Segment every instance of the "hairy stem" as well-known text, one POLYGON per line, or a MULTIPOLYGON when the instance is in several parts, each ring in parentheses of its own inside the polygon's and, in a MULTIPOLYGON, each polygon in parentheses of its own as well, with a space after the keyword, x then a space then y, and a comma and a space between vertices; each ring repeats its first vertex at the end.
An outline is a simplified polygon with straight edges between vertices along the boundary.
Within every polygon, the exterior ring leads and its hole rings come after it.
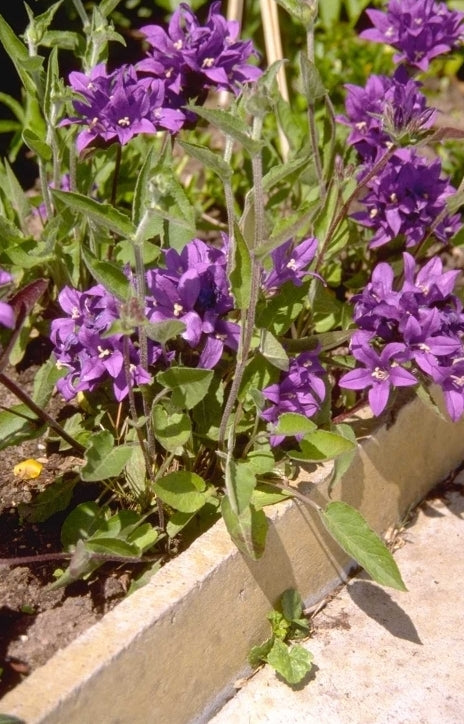
MULTIPOLYGON (((262 245, 264 237, 264 197, 262 183, 262 162, 261 151, 252 158, 252 166, 255 210, 254 237, 250 245, 251 261, 252 259, 250 297, 247 310, 242 312, 242 332, 237 355, 237 364, 228 397, 224 408, 219 430, 219 447, 224 448, 227 425, 235 404, 247 363, 253 335, 257 304, 259 293, 261 273, 261 263, 254 252, 262 245)), ((258 139, 261 133, 262 125, 262 119, 255 116, 253 124, 253 138, 258 139)))
POLYGON ((79 454, 82 455, 85 451, 85 447, 79 443, 65 431, 63 427, 50 416, 47 412, 37 405, 27 393, 5 374, 1 371, 0 376, 0 382, 16 396, 22 402, 41 420, 48 425, 79 454))

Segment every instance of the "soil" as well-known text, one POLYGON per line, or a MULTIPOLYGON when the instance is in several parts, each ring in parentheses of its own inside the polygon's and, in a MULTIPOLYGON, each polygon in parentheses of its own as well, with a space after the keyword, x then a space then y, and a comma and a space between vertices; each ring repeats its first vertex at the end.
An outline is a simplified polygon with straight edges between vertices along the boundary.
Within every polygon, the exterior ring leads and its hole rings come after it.
MULTIPOLYGON (((50 590, 56 569, 65 567, 66 562, 59 558, 40 563, 30 562, 26 565, 6 565, 6 559, 61 554, 60 529, 68 511, 57 514, 44 523, 28 523, 24 518, 24 508, 37 492, 44 490, 58 475, 73 465, 73 457, 47 453, 45 441, 39 438, 1 451, 0 484, 0 697, 13 688, 25 677, 43 664, 59 649, 68 645, 71 641, 97 621, 123 598, 127 590, 130 573, 124 568, 109 565, 101 568, 89 581, 78 581, 64 588, 50 590), (13 473, 14 466, 29 458, 39 459, 43 464, 42 473, 34 480, 22 480, 13 473)), ((31 367, 21 372, 10 370, 8 374, 26 390, 30 390, 38 367, 31 367)), ((0 407, 7 407, 18 402, 4 387, 0 392, 0 407)), ((77 490, 72 504, 89 499, 89 489, 84 492, 77 490)))

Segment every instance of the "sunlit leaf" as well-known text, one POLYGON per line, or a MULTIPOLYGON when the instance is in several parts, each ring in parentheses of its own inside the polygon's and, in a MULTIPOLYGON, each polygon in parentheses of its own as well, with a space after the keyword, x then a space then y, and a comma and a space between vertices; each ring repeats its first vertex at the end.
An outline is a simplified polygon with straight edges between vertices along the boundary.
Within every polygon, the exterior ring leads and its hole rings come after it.
POLYGON ((328 503, 325 509, 320 511, 322 521, 329 532, 342 548, 362 566, 377 583, 403 591, 407 590, 397 565, 391 553, 379 537, 369 526, 359 511, 344 502, 335 501, 328 503))

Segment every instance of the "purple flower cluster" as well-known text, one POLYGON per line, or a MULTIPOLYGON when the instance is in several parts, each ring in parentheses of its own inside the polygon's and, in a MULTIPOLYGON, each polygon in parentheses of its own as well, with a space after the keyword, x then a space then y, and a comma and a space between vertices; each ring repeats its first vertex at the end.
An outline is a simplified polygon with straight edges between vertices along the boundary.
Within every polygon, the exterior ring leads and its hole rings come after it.
MULTIPOLYGON (((172 320, 181 322, 186 326, 168 351, 150 340, 148 366, 171 363, 175 355, 184 365, 213 369, 221 359, 225 350, 237 351, 241 332, 240 325, 232 321, 235 311, 227 274, 228 237, 223 235, 221 248, 194 238, 179 252, 174 249, 164 251, 164 265, 146 272, 145 308, 142 312, 142 320, 154 325, 172 320)), ((111 325, 128 314, 117 299, 99 284, 84 292, 65 287, 59 295, 59 303, 67 316, 54 320, 50 329, 57 364, 68 369, 68 374, 59 381, 58 388, 66 399, 71 399, 80 391, 93 390, 105 381, 111 380, 116 398, 120 402, 128 393, 128 382, 124 364, 124 335, 109 332, 111 325)), ((262 289, 266 295, 288 281, 298 284, 309 272, 304 269, 313 261, 318 242, 311 237, 295 245, 288 241, 272 252, 273 268, 263 276, 262 289)), ((303 355, 292 363, 291 374, 284 387, 294 383, 298 379, 300 407, 306 405, 303 386, 323 371, 310 354, 307 358, 303 355)), ((150 375, 141 366, 138 347, 131 337, 127 337, 130 360, 131 385, 141 385, 151 381, 150 375)), ((314 405, 324 396, 323 383, 312 380, 314 405)))
POLYGON ((394 286, 394 272, 390 265, 384 262, 375 267, 370 281, 363 292, 353 297, 354 317, 358 330, 352 337, 351 350, 354 357, 362 366, 344 375, 340 381, 340 386, 349 389, 369 389, 369 402, 375 415, 380 414, 386 406, 391 388, 416 384, 420 378, 437 383, 443 389, 446 405, 451 418, 456 421, 464 412, 464 344, 464 315, 462 303, 453 292, 459 271, 443 271, 442 261, 437 257, 430 260, 416 274, 415 261, 410 254, 404 253, 403 285, 397 291, 394 286))
MULTIPOLYGON (((324 380, 325 372, 319 361, 318 351, 307 351, 290 360, 289 368, 287 372, 281 374, 279 382, 271 385, 262 390, 263 396, 269 401, 270 406, 261 412, 261 418, 274 425, 278 422, 280 415, 284 413, 299 413, 311 419, 320 409, 326 395, 326 389, 324 380)), ((280 445, 285 436, 271 434, 270 441, 272 446, 280 445)))
MULTIPOLYGON (((425 96, 420 91, 420 84, 412 79, 404 66, 399 66, 392 77, 372 75, 364 88, 347 84, 346 114, 338 120, 351 128, 347 142, 354 147, 364 165, 358 177, 360 183, 378 162, 379 171, 365 185, 365 193, 361 200, 364 209, 351 215, 355 220, 375 233, 369 244, 371 248, 380 247, 398 238, 409 248, 417 246, 430 235, 446 244, 460 228, 460 216, 447 214, 446 201, 456 191, 443 176, 439 159, 431 161, 408 148, 399 148, 385 163, 379 163, 382 157, 393 144, 399 146, 415 143, 433 124, 436 113, 435 109, 427 107, 425 96)), ((394 47, 403 49, 405 53, 394 56, 397 61, 408 59, 413 64, 410 56, 414 48, 417 68, 425 69, 431 57, 449 51, 459 37, 459 27, 464 14, 451 12, 441 3, 425 0, 391 0, 386 13, 376 10, 366 11, 377 28, 362 32, 362 37, 384 42, 389 38, 394 47)))
MULTIPOLYGON (((0 324, 10 329, 14 328, 15 324, 15 316, 13 308, 7 302, 0 301, 0 324)), ((4 270, 0 269, 0 288, 10 284, 13 279, 11 275, 4 270)))
POLYGON ((100 64, 92 70, 90 76, 77 72, 72 72, 68 78, 73 89, 78 92, 83 99, 73 101, 74 108, 79 113, 79 117, 63 120, 62 126, 74 123, 86 127, 78 134, 77 147, 79 152, 89 146, 99 143, 111 143, 116 141, 123 145, 127 143, 136 135, 143 133, 153 134, 163 128, 173 133, 179 131, 185 121, 185 114, 179 109, 165 108, 165 91, 163 81, 153 78, 139 78, 134 68, 126 65, 119 68, 112 73, 107 73, 104 64, 100 64))
MULTIPOLYGON (((151 376, 141 367, 138 348, 128 339, 130 364, 130 382, 124 369, 123 334, 105 336, 112 323, 120 318, 120 305, 116 298, 104 289, 103 285, 96 285, 84 293, 66 286, 60 293, 58 299, 62 309, 68 316, 52 320, 50 339, 54 345, 54 352, 58 367, 66 367, 70 371, 58 381, 57 388, 66 400, 72 399, 79 391, 92 391, 106 380, 111 379, 116 400, 120 401, 127 396, 129 383, 134 386, 151 382, 151 376)), ((152 344, 151 351, 151 362, 155 362, 163 353, 161 349, 152 344)))
POLYGON ((361 37, 377 42, 391 45, 397 52, 394 56, 394 62, 405 62, 423 71, 427 70, 432 59, 439 55, 449 52, 457 46, 461 39, 463 30, 462 25, 464 13, 450 10, 445 3, 432 0, 390 0, 386 12, 370 9, 366 11, 374 27, 361 33, 361 37))
POLYGON ((413 150, 404 148, 397 151, 381 171, 367 185, 367 191, 362 200, 363 210, 352 214, 352 218, 364 226, 372 229, 376 232, 368 244, 372 248, 383 246, 398 237, 402 238, 408 248, 417 246, 431 231, 437 240, 445 243, 456 234, 461 225, 459 214, 451 215, 444 213, 446 209, 446 201, 456 190, 446 179, 441 178, 441 164, 439 160, 428 161, 413 150))
POLYGON ((85 128, 78 134, 77 147, 80 152, 90 146, 113 143, 126 144, 137 134, 153 134, 163 129, 176 134, 193 115, 184 108, 189 101, 203 102, 209 89, 225 89, 237 93, 243 83, 257 79, 262 74, 258 68, 248 63, 251 56, 256 55, 251 42, 238 40, 238 23, 226 21, 220 14, 220 2, 211 5, 206 23, 203 27, 188 6, 182 3, 173 15, 167 32, 159 26, 149 25, 141 29, 152 48, 146 58, 135 65, 125 65, 108 74, 104 64, 96 65, 88 75, 78 72, 69 73, 70 86, 80 97, 72 102, 78 116, 63 120, 61 125, 78 124, 85 128))
POLYGON ((417 136, 422 131, 429 129, 433 123, 436 115, 435 109, 427 107, 426 97, 419 90, 421 84, 409 78, 404 68, 399 67, 392 77, 377 75, 370 76, 365 87, 349 84, 345 86, 347 93, 345 104, 347 116, 340 116, 338 120, 351 128, 348 143, 354 147, 364 162, 374 162, 379 153, 379 149, 387 149, 394 140, 410 136, 417 136))
POLYGON ((223 318, 234 308, 233 299, 229 291, 229 285, 226 272, 227 258, 226 252, 227 240, 224 236, 224 247, 219 249, 209 245, 199 239, 195 239, 188 243, 180 253, 172 248, 165 252, 166 269, 158 268, 147 272, 147 318, 153 323, 169 320, 177 320, 185 323, 185 330, 181 335, 191 349, 202 349, 197 363, 199 367, 211 369, 218 363, 225 347, 237 351, 240 332, 239 325, 223 318))
POLYGON ((181 3, 171 18, 167 31, 156 25, 148 25, 140 28, 151 48, 147 58, 137 64, 138 69, 164 80, 169 92, 185 101, 201 98, 210 89, 225 90, 237 94, 243 83, 255 80, 261 75, 261 71, 248 63, 249 58, 257 55, 251 41, 242 41, 238 39, 239 31, 239 23, 235 21, 227 21, 220 13, 221 2, 212 2, 205 24, 201 25, 195 15, 187 4, 181 3))

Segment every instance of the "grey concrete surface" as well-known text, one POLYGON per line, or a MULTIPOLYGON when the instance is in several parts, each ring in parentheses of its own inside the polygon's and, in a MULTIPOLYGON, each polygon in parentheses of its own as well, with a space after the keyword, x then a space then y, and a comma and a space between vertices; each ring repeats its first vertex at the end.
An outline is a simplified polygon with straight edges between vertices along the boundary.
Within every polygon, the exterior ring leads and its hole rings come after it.
POLYGON ((464 476, 462 472, 456 480, 462 487, 425 500, 410 523, 401 534, 401 545, 394 554, 409 592, 403 593, 379 587, 362 574, 354 579, 313 619, 314 629, 312 637, 304 644, 314 655, 313 671, 302 685, 292 689, 280 680, 270 666, 263 667, 209 722, 215 724, 461 724, 464 720, 464 620, 463 584, 464 578, 464 476))

